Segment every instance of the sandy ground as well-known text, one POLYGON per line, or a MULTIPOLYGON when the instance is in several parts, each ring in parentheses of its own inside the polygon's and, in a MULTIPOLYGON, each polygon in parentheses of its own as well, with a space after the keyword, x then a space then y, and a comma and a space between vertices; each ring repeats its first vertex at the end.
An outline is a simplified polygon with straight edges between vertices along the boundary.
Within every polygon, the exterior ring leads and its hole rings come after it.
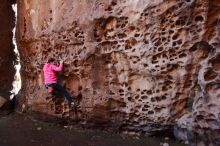
POLYGON ((159 146, 163 143, 167 143, 171 146, 185 146, 173 140, 165 140, 164 138, 144 137, 131 136, 127 135, 108 132, 97 130, 90 130, 81 128, 73 127, 66 127, 59 125, 31 120, 31 117, 16 114, 12 114, 5 117, 0 117, 0 146, 159 146))

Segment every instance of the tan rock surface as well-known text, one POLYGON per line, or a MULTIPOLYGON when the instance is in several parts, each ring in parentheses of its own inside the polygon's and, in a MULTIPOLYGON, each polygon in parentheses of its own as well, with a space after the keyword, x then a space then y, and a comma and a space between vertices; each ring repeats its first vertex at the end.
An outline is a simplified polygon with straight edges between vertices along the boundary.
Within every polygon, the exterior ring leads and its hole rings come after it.
MULTIPOLYGON (((170 0, 166 1, 158 0, 127 0, 106 0, 102 1, 98 0, 89 1, 85 0, 63 0, 57 1, 47 0, 19 0, 18 4, 19 8, 18 30, 19 49, 21 53, 22 66, 23 94, 26 99, 20 99, 35 111, 63 118, 67 117, 74 118, 74 114, 69 111, 66 101, 62 98, 51 99, 44 88, 42 71, 42 66, 49 56, 65 60, 65 67, 61 81, 74 97, 81 95, 78 113, 81 124, 97 126, 110 126, 124 130, 131 130, 152 133, 166 129, 176 125, 175 134, 178 139, 189 140, 190 136, 185 133, 190 130, 195 135, 210 135, 203 132, 198 133, 199 130, 203 131, 210 130, 217 132, 220 127, 219 117, 220 113, 220 91, 219 86, 220 66, 219 62, 220 58, 219 50, 220 46, 219 35, 220 23, 218 19, 220 11, 220 0, 170 0)), ((214 140, 208 136, 207 141, 214 140)), ((215 146, 218 142, 213 142, 215 146)))

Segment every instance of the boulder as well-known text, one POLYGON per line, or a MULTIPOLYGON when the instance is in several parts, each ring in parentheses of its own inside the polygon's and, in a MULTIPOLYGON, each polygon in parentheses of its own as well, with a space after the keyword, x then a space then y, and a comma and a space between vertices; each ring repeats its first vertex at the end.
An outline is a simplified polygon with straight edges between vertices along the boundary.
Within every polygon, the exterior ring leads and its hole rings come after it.
POLYGON ((175 136, 181 140, 191 141, 191 137, 195 137, 199 131, 201 136, 206 138, 207 143, 213 140, 209 134, 215 132, 215 139, 219 137, 220 119, 220 87, 220 74, 219 55, 220 43, 219 39, 218 14, 220 13, 219 0, 188 0, 184 1, 174 0, 170 1, 154 0, 133 0, 129 1, 123 0, 98 0, 94 1, 82 0, 61 0, 54 2, 54 0, 41 1, 37 0, 18 1, 18 42, 21 55, 22 67, 21 71, 23 84, 19 106, 24 104, 32 109, 32 111, 57 117, 63 119, 68 118, 73 119, 78 118, 80 124, 96 127, 112 127, 118 130, 151 134, 175 128, 175 136), (81 97, 73 99, 80 104, 76 114, 70 110, 64 97, 58 95, 53 97, 47 94, 43 81, 42 67, 49 57, 64 60, 64 71, 60 75, 60 83, 70 92, 73 97, 81 97))

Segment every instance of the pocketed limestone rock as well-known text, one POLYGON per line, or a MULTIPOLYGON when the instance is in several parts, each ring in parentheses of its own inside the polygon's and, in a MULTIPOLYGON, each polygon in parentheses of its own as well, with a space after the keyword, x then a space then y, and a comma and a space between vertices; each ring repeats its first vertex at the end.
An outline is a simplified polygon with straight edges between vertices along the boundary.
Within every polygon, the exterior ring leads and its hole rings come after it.
POLYGON ((180 139, 190 141, 197 131, 206 129, 207 134, 212 130, 217 133, 219 126, 219 115, 220 111, 219 92, 220 77, 219 66, 219 50, 220 44, 219 37, 218 16, 220 12, 218 0, 188 0, 184 1, 176 0, 169 1, 153 0, 137 0, 133 1, 99 0, 90 1, 64 0, 57 1, 51 0, 43 1, 31 0, 29 1, 19 1, 18 37, 19 49, 21 53, 23 87, 21 105, 26 104, 34 111, 62 118, 73 118, 77 117, 69 110, 66 100, 62 97, 51 97, 46 93, 43 81, 42 67, 48 58, 64 59, 64 72, 60 74, 61 82, 74 98, 81 95, 78 101, 80 106, 76 114, 82 124, 98 127, 113 127, 125 131, 132 131, 146 133, 155 133, 169 129, 176 125, 175 135, 180 139))

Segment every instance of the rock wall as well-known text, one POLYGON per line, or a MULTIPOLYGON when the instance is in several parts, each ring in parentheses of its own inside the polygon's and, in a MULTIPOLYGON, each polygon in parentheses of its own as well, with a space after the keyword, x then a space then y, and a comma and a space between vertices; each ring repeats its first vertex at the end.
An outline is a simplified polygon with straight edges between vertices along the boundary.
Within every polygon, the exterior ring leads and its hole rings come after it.
POLYGON ((14 79, 15 70, 14 67, 15 61, 15 57, 16 57, 13 50, 14 48, 12 40, 13 39, 13 35, 12 31, 15 25, 15 21, 14 23, 15 18, 14 13, 11 6, 14 2, 13 0, 3 0, 1 1, 0 12, 0 45, 1 43, 0 50, 0 95, 7 99, 8 99, 11 94, 10 92, 12 89, 12 83, 14 79))
POLYGON ((22 96, 20 104, 30 107, 33 111, 47 114, 62 118, 79 118, 81 124, 102 127, 108 126, 123 130, 147 133, 153 133, 175 127, 174 132, 177 139, 188 140, 194 143, 191 138, 206 137, 205 143, 212 141, 215 146, 219 144, 217 131, 220 127, 220 62, 220 42, 219 38, 220 24, 219 16, 220 10, 220 0, 170 0, 166 1, 160 0, 95 0, 91 1, 83 0, 62 0, 58 1, 52 0, 21 0, 17 2, 19 7, 18 26, 18 38, 22 64, 22 96), (64 72, 60 74, 61 82, 79 103, 77 114, 70 111, 63 97, 52 97, 46 93, 43 81, 42 66, 49 57, 65 60, 64 72), (210 137, 210 131, 216 132, 215 136, 210 137))

